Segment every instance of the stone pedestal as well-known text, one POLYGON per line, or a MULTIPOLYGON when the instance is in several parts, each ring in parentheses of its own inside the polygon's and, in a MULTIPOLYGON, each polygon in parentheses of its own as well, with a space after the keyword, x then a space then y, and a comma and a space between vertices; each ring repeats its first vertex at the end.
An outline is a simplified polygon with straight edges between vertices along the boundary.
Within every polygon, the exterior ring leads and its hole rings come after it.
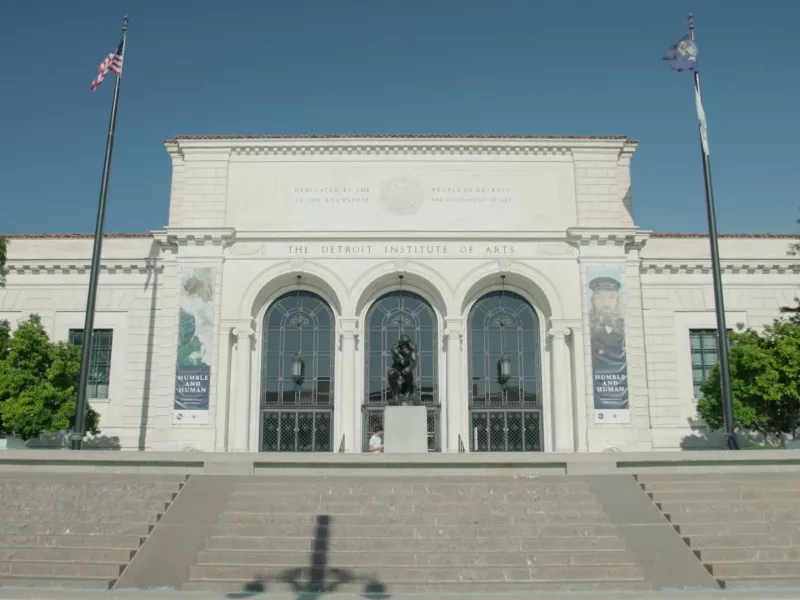
POLYGON ((428 452, 427 435, 427 409, 423 406, 387 406, 384 412, 384 453, 400 453, 411 454, 428 452))

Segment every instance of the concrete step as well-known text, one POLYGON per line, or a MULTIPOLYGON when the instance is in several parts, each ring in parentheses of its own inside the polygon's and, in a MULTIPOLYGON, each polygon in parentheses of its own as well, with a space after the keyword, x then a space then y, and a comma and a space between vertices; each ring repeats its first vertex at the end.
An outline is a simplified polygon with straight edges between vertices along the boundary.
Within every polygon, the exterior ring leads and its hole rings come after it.
POLYGON ((15 577, 0 575, 0 587, 60 588, 81 589, 110 589, 117 579, 99 578, 72 578, 64 577, 41 579, 34 577, 15 577))
POLYGON ((113 563, 51 562, 30 562, 0 561, 0 577, 9 576, 44 578, 56 577, 89 578, 100 578, 115 579, 119 577, 125 565, 113 563))
POLYGON ((764 500, 796 500, 798 496, 797 490, 764 490, 750 488, 734 491, 727 491, 692 493, 681 491, 648 492, 649 496, 657 503, 676 502, 685 502, 690 501, 696 503, 764 500))
POLYGON ((155 501, 167 503, 173 501, 178 492, 170 492, 156 489, 136 490, 116 489, 79 491, 51 489, 45 490, 22 490, 18 489, 12 490, 0 489, 0 499, 4 502, 26 502, 31 500, 42 499, 49 501, 58 501, 62 503, 71 503, 75 506, 82 506, 85 501, 87 504, 101 502, 107 507, 121 501, 126 501, 134 498, 138 501, 155 501))
POLYGON ((744 472, 716 471, 718 472, 698 473, 640 473, 636 475, 636 479, 639 483, 668 482, 672 483, 679 482, 727 482, 731 481, 752 482, 770 481, 774 480, 783 481, 800 481, 800 471, 772 472, 744 472))
POLYGON ((472 485, 465 485, 441 483, 430 485, 369 485, 355 484, 329 485, 321 484, 304 486, 243 483, 237 485, 234 489, 234 494, 282 494, 304 496, 331 496, 342 495, 349 496, 378 495, 403 497, 412 496, 427 496, 434 497, 443 495, 452 496, 482 496, 502 494, 553 496, 561 496, 574 494, 585 495, 591 494, 591 490, 587 483, 580 483, 549 485, 522 485, 514 486, 494 484, 472 485))
POLYGON ((83 492, 88 490, 95 491, 113 491, 126 490, 132 492, 145 492, 153 490, 165 492, 178 492, 182 486, 181 482, 173 481, 118 481, 84 480, 79 477, 73 480, 64 480, 60 481, 47 479, 22 481, 12 480, 0 481, 0 489, 11 491, 18 490, 39 491, 83 492))
POLYGON ((0 552, 0 562, 7 561, 39 562, 46 561, 73 561, 78 560, 82 562, 113 563, 124 564, 129 562, 135 553, 135 550, 114 549, 60 548, 15 548, 1 547, 0 552))
MULTIPOLYGON (((565 513, 561 514, 497 514, 463 513, 439 514, 386 512, 382 514, 336 514, 331 516, 331 528, 338 531, 338 527, 347 527, 357 525, 373 525, 446 526, 476 525, 487 526, 521 525, 530 526, 561 525, 599 525, 610 523, 609 516, 602 514, 585 515, 565 513)), ((220 515, 218 525, 246 525, 251 526, 284 525, 313 526, 317 516, 308 514, 271 514, 237 513, 226 512, 220 515)))
POLYGON ((749 578, 727 578, 718 580, 722 587, 726 589, 762 589, 783 587, 788 588, 796 588, 800 589, 800 576, 796 577, 771 577, 749 578))
POLYGON ((425 498, 409 497, 407 502, 401 502, 394 498, 369 497, 331 501, 312 498, 287 498, 279 495, 271 502, 251 502, 231 501, 226 506, 226 510, 230 512, 250 513, 291 512, 298 514, 329 514, 353 512, 355 506, 361 512, 379 512, 391 507, 403 508, 416 512, 480 512, 501 510, 513 512, 537 512, 546 513, 564 510, 568 512, 589 514, 604 512, 602 507, 597 501, 575 502, 566 499, 555 501, 544 501, 533 498, 516 497, 512 499, 501 497, 476 498, 472 500, 464 499, 459 502, 447 502, 447 510, 433 510, 445 504, 442 499, 433 500, 425 498))
POLYGON ((116 536, 132 536, 143 537, 147 536, 153 526, 147 524, 125 523, 84 523, 42 522, 29 523, 21 522, 0 522, 0 534, 25 534, 48 535, 66 535, 70 534, 81 535, 116 536))
MULTIPOLYGON (((790 534, 795 535, 800 534, 800 522, 745 522, 727 521, 729 522, 705 523, 696 523, 676 524, 679 532, 682 536, 735 535, 747 535, 764 533, 775 534, 790 534)), ((800 519, 800 514, 796 517, 800 519)))
MULTIPOLYGON (((526 567, 439 567, 395 567, 380 572, 380 581, 389 584, 394 582, 493 581, 503 582, 551 580, 555 581, 608 580, 643 579, 639 566, 621 565, 609 565, 605 566, 562 566, 526 567)), ((190 568, 190 580, 211 579, 229 579, 251 581, 259 577, 279 577, 283 569, 273 570, 256 566, 223 566, 197 565, 190 568)), ((300 580, 310 580, 312 569, 305 567, 293 571, 293 576, 300 580)))
POLYGON ((0 512, 0 524, 9 522, 24 523, 57 522, 64 523, 126 523, 155 524, 161 515, 157 513, 137 511, 133 512, 123 511, 109 511, 110 507, 106 507, 106 511, 89 512, 85 511, 72 511, 58 512, 37 510, 7 511, 0 512))
MULTIPOLYGON (((625 551, 625 541, 620 537, 601 537, 595 538, 573 537, 548 538, 547 537, 506 539, 498 538, 450 539, 444 538, 418 539, 413 541, 414 550, 425 552, 441 552, 446 553, 469 552, 513 551, 525 552, 590 550, 599 552, 606 551, 625 551)), ((267 536, 269 537, 209 537, 204 547, 209 550, 260 551, 306 552, 314 549, 314 540, 309 537, 300 537, 292 538, 267 536)), ((358 539, 344 539, 334 536, 328 543, 328 549, 332 552, 346 551, 379 552, 396 552, 401 544, 409 545, 409 539, 394 539, 386 537, 358 539)))
POLYGON ((748 523, 788 523, 800 521, 800 512, 796 511, 736 511, 702 512, 664 513, 669 520, 677 524, 706 523, 724 523, 735 521, 741 524, 748 523))
POLYGON ((694 513, 705 513, 734 512, 738 513, 766 511, 786 511, 791 510, 800 511, 800 497, 793 500, 745 500, 698 502, 693 501, 679 502, 661 502, 657 504, 662 512, 673 514, 694 513))
POLYGON ((800 562, 800 547, 768 547, 754 548, 725 548, 701 550, 695 551, 701 561, 705 563, 746 562, 778 562, 795 561, 800 562))
MULTIPOLYGON (((369 593, 375 594, 379 597, 386 594, 425 592, 473 593, 478 592, 523 592, 534 593, 626 591, 646 591, 652 589, 651 585, 642 580, 608 581, 585 581, 531 581, 525 582, 467 581, 433 582, 428 583, 410 582, 396 582, 386 585, 375 582, 362 582, 344 583, 336 586, 336 592, 342 594, 357 594, 369 599, 369 593)), ((183 591, 212 591, 232 594, 240 591, 246 598, 248 581, 216 579, 189 581, 182 586, 183 591)), ((264 584, 268 593, 298 593, 293 584, 270 581, 264 584)))
POLYGON ((164 500, 132 500, 115 502, 111 508, 106 499, 85 499, 79 502, 71 501, 64 501, 52 498, 33 498, 9 500, 0 500, 0 512, 17 510, 62 512, 67 511, 75 512, 80 511, 93 513, 107 511, 134 512, 138 511, 156 513, 163 513, 167 508, 171 499, 165 496, 164 500))
POLYGON ((800 534, 773 534, 769 533, 759 534, 739 534, 735 533, 728 535, 695 535, 684 538, 692 549, 700 550, 711 549, 721 549, 787 547, 800 547, 800 534))
POLYGON ((183 474, 141 473, 79 472, 35 472, 29 471, 21 472, 0 472, 0 485, 6 481, 25 482, 36 481, 50 483, 100 482, 109 483, 176 483, 181 484, 186 482, 190 476, 183 474))
MULTIPOLYGON (((515 551, 476 552, 472 553, 464 552, 447 553, 414 551, 385 553, 370 552, 367 544, 362 551, 340 552, 334 551, 326 554, 325 561, 328 567, 352 568, 362 566, 387 568, 416 566, 427 567, 469 567, 476 566, 509 567, 572 566, 615 565, 634 565, 632 558, 625 551, 586 551, 580 552, 572 551, 531 553, 515 551)), ((198 555, 198 565, 219 566, 224 565, 278 567, 295 567, 312 564, 314 557, 311 552, 258 552, 203 550, 198 555)))
POLYGON ((515 486, 492 484, 481 485, 477 484, 462 485, 441 483, 430 485, 387 485, 357 484, 327 485, 323 484, 306 486, 286 485, 273 485, 242 483, 235 487, 234 494, 282 494, 308 496, 335 496, 339 495, 350 496, 376 495, 406 497, 410 495, 434 497, 444 495, 454 497, 466 497, 508 494, 551 496, 557 497, 575 494, 591 495, 591 490, 587 483, 581 483, 550 485, 535 485, 515 486))
POLYGON ((714 577, 724 579, 729 577, 738 578, 779 577, 797 577, 800 573, 800 562, 792 561, 785 561, 781 562, 740 562, 718 563, 707 565, 708 570, 714 577))
POLYGON ((322 476, 315 478, 287 477, 282 478, 270 475, 261 477, 256 476, 239 483, 236 487, 249 488, 271 488, 275 489, 288 488, 300 490, 327 488, 348 488, 415 489, 449 487, 477 488, 497 487, 516 488, 549 487, 557 486, 589 489, 589 484, 581 479, 564 475, 524 476, 520 477, 500 476, 451 477, 447 476, 404 476, 399 472, 388 476, 357 476, 345 475, 333 477, 322 476))
MULTIPOLYGON (((432 526, 386 525, 377 530, 374 525, 349 525, 337 527, 335 537, 342 539, 373 539, 377 536, 399 539, 428 539, 433 538, 472 539, 480 537, 508 538, 561 537, 566 538, 619 537, 618 529, 610 525, 587 525, 573 526, 563 525, 533 526, 462 526, 445 528, 432 526)), ((213 527, 211 535, 235 537, 295 537, 312 539, 314 535, 313 527, 275 524, 267 526, 241 525, 218 525, 213 527)))
POLYGON ((776 480, 770 481, 748 483, 731 481, 723 481, 715 482, 703 481, 680 483, 682 482, 654 482, 645 485, 645 491, 654 493, 661 492, 684 492, 688 494, 703 493, 730 492, 734 493, 750 489, 787 491, 791 490, 800 491, 800 480, 792 480, 786 481, 776 480))
POLYGON ((46 535, 21 533, 0 535, 0 548, 40 548, 89 549, 132 550, 137 550, 144 541, 144 537, 134 536, 70 535, 46 535))

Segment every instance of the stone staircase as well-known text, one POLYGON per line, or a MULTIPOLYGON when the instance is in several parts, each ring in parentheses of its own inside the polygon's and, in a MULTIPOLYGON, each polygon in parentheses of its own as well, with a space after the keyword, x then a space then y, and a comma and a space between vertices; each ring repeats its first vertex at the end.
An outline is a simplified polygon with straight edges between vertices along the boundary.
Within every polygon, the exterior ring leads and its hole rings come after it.
POLYGON ((187 476, 126 475, 79 473, 64 474, 43 472, 35 474, 0 472, 0 586, 68 587, 73 588, 111 588, 184 484, 187 476))
POLYGON ((637 480, 713 576, 723 588, 760 588, 782 586, 800 587, 800 473, 730 473, 707 474, 639 474, 637 480))
POLYGON ((399 474, 395 477, 251 477, 238 483, 193 566, 184 590, 245 591, 318 591, 328 590, 375 593, 430 591, 519 591, 640 590, 649 588, 616 527, 612 525, 585 481, 563 476, 521 477, 426 477, 399 474))

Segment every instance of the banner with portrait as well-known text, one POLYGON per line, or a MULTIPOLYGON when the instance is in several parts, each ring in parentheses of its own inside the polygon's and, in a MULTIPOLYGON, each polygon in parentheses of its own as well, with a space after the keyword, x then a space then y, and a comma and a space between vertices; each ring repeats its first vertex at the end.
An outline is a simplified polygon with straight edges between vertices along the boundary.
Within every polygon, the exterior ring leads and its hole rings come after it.
POLYGON ((625 335, 625 300, 620 267, 610 267, 590 266, 587 271, 588 286, 589 332, 591 351, 595 416, 595 423, 630 423, 629 400, 629 389, 625 335))
POLYGON ((209 420, 210 387, 211 383, 210 373, 213 353, 214 327, 214 273, 212 268, 184 267, 180 273, 179 317, 173 423, 206 424, 209 420))

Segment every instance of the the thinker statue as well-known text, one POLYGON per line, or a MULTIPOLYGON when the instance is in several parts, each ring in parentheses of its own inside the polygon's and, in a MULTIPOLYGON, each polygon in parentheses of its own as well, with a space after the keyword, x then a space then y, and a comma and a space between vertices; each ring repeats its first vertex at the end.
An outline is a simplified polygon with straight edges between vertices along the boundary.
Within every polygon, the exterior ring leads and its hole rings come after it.
POLYGON ((388 381, 392 395, 390 405, 420 405, 420 399, 416 391, 413 372, 417 362, 417 348, 408 335, 403 334, 391 350, 393 363, 387 374, 388 381))

